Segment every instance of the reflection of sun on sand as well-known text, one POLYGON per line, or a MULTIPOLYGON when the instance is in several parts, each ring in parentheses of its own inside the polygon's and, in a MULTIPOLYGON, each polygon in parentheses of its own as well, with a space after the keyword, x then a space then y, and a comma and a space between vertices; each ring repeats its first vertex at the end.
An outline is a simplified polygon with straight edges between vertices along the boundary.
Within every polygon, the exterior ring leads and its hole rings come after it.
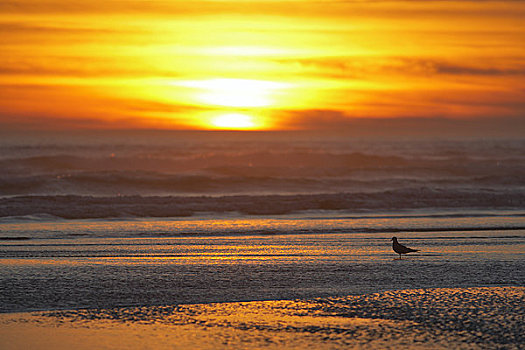
POLYGON ((525 287, 494 287, 487 288, 409 290, 387 292, 367 295, 299 301, 276 301, 126 308, 103 310, 60 311, 34 314, 6 314, 0 318, 0 349, 128 349, 145 348, 149 349, 286 348, 308 349, 357 348, 470 348, 519 348, 525 345, 525 287))

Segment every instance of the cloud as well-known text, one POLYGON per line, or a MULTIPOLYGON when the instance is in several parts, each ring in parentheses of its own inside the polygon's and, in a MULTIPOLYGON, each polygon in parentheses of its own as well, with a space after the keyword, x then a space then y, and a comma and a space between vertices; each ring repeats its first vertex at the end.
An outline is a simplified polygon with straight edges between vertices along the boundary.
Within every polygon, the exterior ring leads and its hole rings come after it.
MULTIPOLYGON (((471 58, 469 63, 465 63, 433 58, 380 57, 375 56, 365 57, 320 57, 285 59, 275 59, 276 63, 299 67, 301 72, 333 79, 364 79, 377 77, 381 79, 400 76, 407 77, 457 76, 485 76, 489 77, 520 76, 525 75, 525 60, 508 62, 503 57, 496 63, 488 62, 482 58, 471 58)), ((289 71, 295 71, 291 67, 289 71)))
POLYGON ((203 106, 188 105, 168 103, 164 103, 156 101, 141 99, 121 99, 119 100, 115 100, 115 103, 118 103, 122 108, 124 112, 139 112, 162 113, 167 113, 175 115, 179 115, 190 114, 197 112, 207 111, 211 111, 215 109, 203 106))
MULTIPOLYGON (((411 71, 416 73, 440 75, 467 75, 492 76, 525 75, 525 62, 505 67, 503 62, 500 67, 485 63, 481 57, 478 64, 469 64, 471 65, 457 63, 444 60, 432 59, 399 59, 401 66, 396 67, 403 72, 410 73, 411 71)), ((395 65, 392 69, 396 69, 395 65)))
POLYGON ((345 129, 351 126, 352 122, 348 115, 342 111, 332 110, 320 110, 314 109, 312 110, 289 111, 285 117, 285 121, 280 124, 286 129, 326 130, 345 129))
POLYGON ((50 114, 44 113, 39 114, 35 113, 28 114, 24 113, 16 114, 11 114, 6 115, 0 111, 0 129, 7 130, 70 130, 116 128, 122 125, 122 121, 115 121, 101 120, 100 118, 88 117, 71 118, 69 117, 58 117, 50 114))
POLYGON ((2 61, 6 59, 0 58, 0 74, 16 76, 20 75, 64 77, 87 78, 130 77, 136 78, 145 77, 179 78, 181 76, 179 72, 162 70, 152 67, 143 67, 138 65, 128 64, 117 58, 111 59, 64 57, 46 57, 45 60, 41 58, 38 60, 27 60, 23 58, 16 60, 2 61))
POLYGON ((417 136, 522 136, 525 132, 525 114, 518 117, 455 118, 437 117, 404 117, 400 116, 389 118, 356 118, 341 111, 331 110, 306 110, 304 111, 290 111, 287 116, 287 120, 284 124, 286 128, 298 130, 308 130, 318 132, 329 132, 342 133, 357 136, 401 136, 406 135, 417 136))
POLYGON ((51 13, 77 13, 81 14, 100 13, 112 13, 117 12, 122 13, 139 11, 157 7, 159 10, 165 8, 163 2, 155 1, 150 1, 146 2, 130 0, 126 1, 101 1, 99 0, 85 1, 50 0, 48 1, 33 0, 11 1, 0 1, 0 10, 5 13, 24 13, 28 14, 51 13))
POLYGON ((149 116, 146 124, 143 117, 139 116, 123 116, 108 118, 81 116, 74 116, 75 110, 66 116, 56 116, 56 113, 7 113, 0 111, 0 130, 8 131, 9 130, 108 130, 143 129, 192 129, 182 121, 178 121, 175 115, 170 119, 149 116))
POLYGON ((121 29, 99 28, 72 26, 44 25, 31 23, 15 22, 0 22, 0 31, 11 34, 24 33, 51 34, 73 34, 75 33, 103 35, 111 35, 117 33, 129 33, 129 29, 125 31, 121 29))
POLYGON ((175 1, 153 0, 144 1, 140 0, 96 0, 86 1, 52 0, 43 1, 39 0, 33 0, 11 1, 0 1, 0 12, 9 13, 44 14, 92 14, 159 14, 173 16, 180 16, 231 13, 244 13, 259 14, 264 10, 273 12, 282 10, 284 8, 290 9, 298 6, 297 1, 237 1, 233 0, 227 1, 211 0, 175 1))
MULTIPOLYGON (((258 15, 265 14, 286 14, 290 16, 314 15, 321 16, 331 15, 340 16, 351 13, 348 8, 359 9, 367 8, 375 13, 392 14, 392 12, 429 12, 424 7, 429 4, 453 4, 497 4, 494 8, 499 12, 512 13, 509 9, 504 6, 499 5, 500 1, 486 0, 352 0, 331 1, 307 0, 302 1, 292 0, 261 0, 255 1, 233 0, 195 0, 191 1, 139 0, 101 0, 81 1, 59 0, 5 0, 0 2, 0 13, 49 14, 53 13, 82 14, 160 14, 172 16, 233 14, 258 15), (345 9, 349 11, 340 12, 345 9), (407 4, 411 6, 402 6, 407 4)), ((511 4, 522 4, 525 0, 505 0, 504 2, 511 4)), ((469 10, 464 11, 467 15, 469 10)))

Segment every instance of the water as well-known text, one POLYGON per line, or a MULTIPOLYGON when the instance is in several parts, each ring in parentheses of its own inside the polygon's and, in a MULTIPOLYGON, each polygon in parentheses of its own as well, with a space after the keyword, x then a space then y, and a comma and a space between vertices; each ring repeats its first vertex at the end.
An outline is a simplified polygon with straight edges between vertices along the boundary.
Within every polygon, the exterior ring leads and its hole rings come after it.
POLYGON ((0 217, 46 214, 63 218, 142 217, 148 216, 161 217, 186 216, 201 212, 241 212, 251 214, 282 214, 307 210, 387 210, 433 208, 525 208, 525 157, 522 151, 525 147, 525 140, 516 139, 447 141, 441 140, 368 140, 295 134, 223 134, 175 133, 149 136, 96 138, 92 137, 60 138, 3 139, 0 144, 0 217))
POLYGON ((429 217, 422 214, 353 218, 312 215, 306 217, 238 218, 202 218, 170 220, 151 219, 102 221, 98 220, 4 224, 4 235, 27 237, 33 232, 39 232, 38 238, 24 239, 4 239, 0 245, 0 312, 82 308, 99 308, 238 301, 307 298, 368 293, 386 290, 411 288, 525 285, 525 229, 519 227, 524 224, 523 215, 503 213, 499 216, 455 217, 429 217), (422 251, 399 259, 391 249, 390 238, 393 234, 399 237, 401 242, 422 251), (448 227, 437 231, 429 227, 448 227), (503 223, 509 229, 501 230, 503 223), (477 230, 476 225, 485 227, 477 230))
POLYGON ((59 138, 1 139, 0 154, 0 312, 85 308, 101 308, 341 296, 390 290, 438 287, 525 286, 525 140, 366 140, 298 135, 176 133, 172 134, 100 137, 77 135, 59 138), (421 250, 400 260, 392 251, 390 238, 396 235, 402 244, 421 250))

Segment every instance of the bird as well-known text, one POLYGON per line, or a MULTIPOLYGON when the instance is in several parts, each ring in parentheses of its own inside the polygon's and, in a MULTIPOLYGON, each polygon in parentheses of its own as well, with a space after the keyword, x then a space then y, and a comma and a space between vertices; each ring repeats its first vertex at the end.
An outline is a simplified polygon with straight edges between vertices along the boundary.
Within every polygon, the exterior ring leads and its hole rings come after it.
POLYGON ((401 255, 413 252, 416 252, 420 250, 418 250, 409 248, 401 244, 397 241, 397 237, 392 237, 392 241, 393 241, 392 247, 394 251, 395 252, 399 254, 401 260, 401 255))

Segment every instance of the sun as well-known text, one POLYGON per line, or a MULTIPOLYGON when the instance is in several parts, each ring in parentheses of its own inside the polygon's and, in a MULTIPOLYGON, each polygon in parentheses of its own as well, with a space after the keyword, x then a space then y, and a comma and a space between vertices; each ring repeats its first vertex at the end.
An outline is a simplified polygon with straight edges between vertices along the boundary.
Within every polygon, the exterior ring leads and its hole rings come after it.
POLYGON ((199 108, 191 117, 195 122, 196 126, 207 129, 250 130, 260 130, 272 128, 272 114, 277 109, 282 108, 288 92, 292 87, 292 83, 266 80, 223 78, 212 78, 214 79, 173 81, 169 84, 181 89, 186 97, 186 103, 199 108))

